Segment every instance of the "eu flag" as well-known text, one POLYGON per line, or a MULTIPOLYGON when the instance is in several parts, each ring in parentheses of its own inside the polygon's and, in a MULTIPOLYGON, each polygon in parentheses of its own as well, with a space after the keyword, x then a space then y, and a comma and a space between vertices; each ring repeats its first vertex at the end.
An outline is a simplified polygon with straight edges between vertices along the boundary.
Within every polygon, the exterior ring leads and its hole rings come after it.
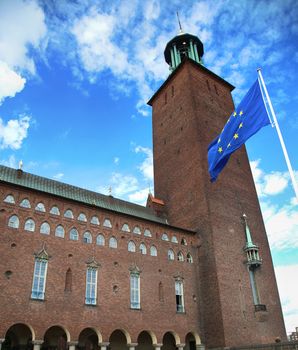
POLYGON ((208 155, 209 171, 212 182, 216 180, 219 174, 229 160, 231 154, 239 148, 253 135, 264 126, 271 124, 268 115, 262 96, 262 94, 258 80, 256 80, 235 111, 232 113, 222 131, 211 143, 208 148, 208 155))

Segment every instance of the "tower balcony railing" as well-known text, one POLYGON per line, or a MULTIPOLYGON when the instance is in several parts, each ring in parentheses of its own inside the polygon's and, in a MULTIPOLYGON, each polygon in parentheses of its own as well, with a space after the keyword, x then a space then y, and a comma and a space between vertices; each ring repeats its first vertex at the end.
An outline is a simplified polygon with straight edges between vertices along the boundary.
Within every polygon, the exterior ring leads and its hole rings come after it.
POLYGON ((266 305, 262 304, 256 304, 254 305, 255 309, 255 312, 266 312, 267 310, 266 305))

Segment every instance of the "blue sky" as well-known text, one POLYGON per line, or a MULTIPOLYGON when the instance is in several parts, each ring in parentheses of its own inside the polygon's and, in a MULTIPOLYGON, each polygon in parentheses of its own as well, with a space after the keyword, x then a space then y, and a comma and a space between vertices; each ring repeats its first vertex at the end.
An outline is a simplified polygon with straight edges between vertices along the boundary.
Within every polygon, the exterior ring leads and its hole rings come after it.
MULTIPOLYGON (((107 194, 110 186, 114 196, 141 204, 145 202, 149 187, 153 190, 151 109, 145 103, 170 73, 162 55, 165 44, 179 32, 175 12, 179 11, 184 31, 198 35, 204 44, 205 51, 204 62, 206 67, 236 86, 233 96, 236 105, 256 78, 256 69, 260 66, 271 97, 296 175, 298 170, 297 136, 298 132, 298 4, 296 0, 254 1, 161 1, 156 0, 102 1, 76 1, 0 0, 0 163, 15 168, 22 159, 25 171, 107 194)), ((268 126, 246 143, 271 247, 288 333, 298 326, 298 287, 295 281, 298 274, 298 207, 275 130, 268 126)))

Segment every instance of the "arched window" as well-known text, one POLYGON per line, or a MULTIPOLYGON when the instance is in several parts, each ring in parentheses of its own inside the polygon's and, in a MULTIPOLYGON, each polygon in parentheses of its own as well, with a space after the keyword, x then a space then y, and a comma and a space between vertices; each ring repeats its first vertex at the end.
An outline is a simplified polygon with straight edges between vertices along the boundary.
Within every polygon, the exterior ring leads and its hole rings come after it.
POLYGON ((19 228, 19 220, 18 216, 14 215, 13 215, 9 218, 8 222, 8 226, 12 228, 19 228))
POLYGON ((64 238, 65 234, 65 231, 63 226, 62 225, 58 225, 55 230, 55 236, 62 238, 64 238))
POLYGON ((141 243, 139 247, 139 249, 141 253, 141 254, 146 255, 147 253, 147 249, 144 243, 141 243))
POLYGON ((100 224, 99 220, 97 216, 92 216, 91 220, 91 224, 97 225, 101 225, 100 224))
POLYGON ((108 228, 112 228, 112 224, 110 220, 111 219, 106 218, 104 221, 103 226, 108 228))
POLYGON ((63 291, 67 292, 71 292, 72 288, 72 272, 70 268, 69 267, 66 273, 65 280, 65 290, 63 291))
POLYGON ((171 241, 171 242, 176 243, 178 243, 177 237, 176 236, 172 236, 171 241))
POLYGON ((145 229, 144 234, 144 236, 148 237, 152 237, 151 231, 149 229, 145 229))
POLYGON ((128 224, 127 223, 123 224, 123 225, 121 229, 122 231, 126 232, 130 232, 130 228, 128 224))
POLYGON ((40 202, 36 205, 35 209, 36 211, 45 212, 46 211, 45 208, 44 204, 41 202, 40 202))
POLYGON ((135 226, 133 230, 133 233, 136 234, 141 235, 141 230, 139 226, 135 226))
POLYGON ((193 263, 193 259, 190 253, 187 253, 186 259, 188 263, 193 263))
POLYGON ((47 222, 43 222, 45 223, 42 223, 40 229, 40 233, 44 234, 48 234, 46 235, 50 234, 50 226, 47 222))
POLYGON ((15 200, 13 196, 14 195, 7 195, 4 200, 4 202, 12 204, 15 204, 15 200))
POLYGON ((129 241, 128 246, 128 251, 131 252, 135 252, 136 251, 136 247, 134 242, 133 241, 129 241))
POLYGON ((165 233, 164 232, 161 239, 165 241, 169 241, 168 235, 165 233))
POLYGON ((77 240, 79 239, 79 235, 77 230, 76 228, 72 228, 70 231, 70 240, 77 240))
POLYGON ((20 204, 20 207, 27 208, 31 208, 31 205, 28 199, 26 198, 22 200, 20 204))
POLYGON ((84 213, 80 213, 77 219, 77 220, 85 222, 87 222, 87 218, 85 214, 84 213))
POLYGON ((72 219, 74 218, 72 210, 68 209, 67 209, 64 214, 64 217, 72 219))
POLYGON ((35 229, 35 223, 33 219, 27 219, 25 223, 24 228, 25 230, 33 232, 35 229))
POLYGON ((150 247, 150 255, 153 256, 157 256, 157 250, 155 246, 154 245, 150 247))
POLYGON ((83 242, 86 243, 90 243, 88 244, 92 243, 92 236, 90 232, 88 231, 86 231, 83 236, 83 242))
POLYGON ((168 252, 168 260, 174 260, 175 259, 173 250, 171 249, 169 249, 168 252))
POLYGON ((53 206, 50 211, 50 214, 56 215, 60 215, 60 212, 58 207, 57 206, 53 206))
POLYGON ((183 238, 182 237, 181 244, 182 245, 186 246, 187 244, 186 240, 183 238))
POLYGON ((96 239, 96 244, 102 246, 106 245, 105 244, 105 239, 103 235, 101 234, 99 234, 96 239))
POLYGON ((112 248, 117 248, 117 239, 115 237, 111 237, 109 240, 109 247, 112 248))
POLYGON ((184 256, 182 252, 180 250, 177 255, 177 256, 178 261, 184 261, 184 256))

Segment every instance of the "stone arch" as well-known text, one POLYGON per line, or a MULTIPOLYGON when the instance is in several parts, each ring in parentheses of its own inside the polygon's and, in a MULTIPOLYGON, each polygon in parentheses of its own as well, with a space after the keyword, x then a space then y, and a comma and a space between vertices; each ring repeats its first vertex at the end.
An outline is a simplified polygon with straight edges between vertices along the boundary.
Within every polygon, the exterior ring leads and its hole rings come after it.
POLYGON ((8 328, 8 329, 5 335, 4 347, 7 349, 17 349, 21 348, 25 350, 31 350, 33 347, 32 343, 35 339, 35 333, 33 329, 29 324, 21 323, 17 323, 12 325, 8 328))
POLYGON ((175 332, 173 331, 169 331, 165 333, 163 337, 162 344, 163 344, 161 348, 163 350, 176 350, 177 345, 181 344, 179 335, 175 332))
POLYGON ((138 350, 153 350, 155 345, 157 344, 157 340, 156 336, 152 331, 144 330, 140 332, 138 336, 137 341, 138 344, 136 348, 138 350))
POLYGON ((42 349, 45 350, 54 347, 58 350, 67 350, 67 343, 70 342, 70 334, 68 330, 64 327, 60 325, 54 325, 47 329, 44 335, 44 341, 42 345, 42 349))
POLYGON ((189 331, 185 337, 185 345, 184 349, 187 350, 196 350, 196 346, 201 344, 201 340, 200 337, 197 332, 193 332, 191 331, 190 333, 189 331))
POLYGON ((78 347, 79 349, 92 350, 99 350, 99 343, 102 343, 102 337, 101 333, 95 328, 90 327, 83 329, 80 333, 78 339, 78 347))
POLYGON ((122 349, 127 347, 127 344, 131 344, 131 337, 129 333, 124 329, 115 329, 111 334, 109 338, 110 346, 113 350, 122 350, 122 349))

